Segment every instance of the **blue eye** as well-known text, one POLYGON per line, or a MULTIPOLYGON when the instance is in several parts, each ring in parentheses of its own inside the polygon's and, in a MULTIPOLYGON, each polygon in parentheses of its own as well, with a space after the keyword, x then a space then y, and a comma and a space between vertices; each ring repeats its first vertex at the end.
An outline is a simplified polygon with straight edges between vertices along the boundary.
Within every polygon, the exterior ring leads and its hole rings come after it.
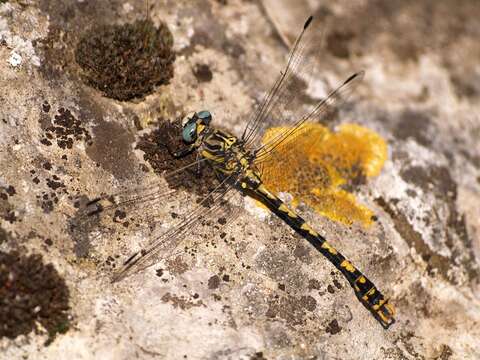
POLYGON ((196 122, 192 122, 187 124, 186 124, 184 128, 183 127, 182 135, 183 139, 187 144, 192 143, 195 141, 196 137, 196 126, 197 126, 196 122))
POLYGON ((209 124, 212 118, 212 116, 210 112, 205 110, 197 113, 197 117, 200 119, 207 125, 209 124))

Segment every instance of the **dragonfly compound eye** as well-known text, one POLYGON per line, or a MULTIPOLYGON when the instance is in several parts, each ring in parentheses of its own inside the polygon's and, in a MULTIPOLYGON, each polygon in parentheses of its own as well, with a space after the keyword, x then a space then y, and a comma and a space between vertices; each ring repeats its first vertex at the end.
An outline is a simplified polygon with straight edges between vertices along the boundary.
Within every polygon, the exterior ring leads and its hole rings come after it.
POLYGON ((185 143, 189 144, 193 143, 196 139, 197 135, 197 126, 196 122, 193 121, 188 123, 184 126, 182 133, 182 136, 185 143))
POLYGON ((210 112, 205 110, 197 113, 197 117, 202 120, 205 125, 209 125, 210 121, 212 120, 212 116, 210 112))

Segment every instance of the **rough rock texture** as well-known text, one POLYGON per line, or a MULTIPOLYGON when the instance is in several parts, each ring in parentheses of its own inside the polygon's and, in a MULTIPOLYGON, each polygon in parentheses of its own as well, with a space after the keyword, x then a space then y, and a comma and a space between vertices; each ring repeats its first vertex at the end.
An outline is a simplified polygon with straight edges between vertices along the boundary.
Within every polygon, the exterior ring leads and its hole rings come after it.
MULTIPOLYGON (((69 327, 47 347, 48 331, 38 321, 36 331, 14 338, 0 338, 0 359, 93 359, 480 359, 480 297, 479 274, 480 242, 480 28, 480 7, 477 0, 310 1, 170 0, 150 2, 149 17, 155 25, 165 22, 172 32, 176 57, 172 80, 141 100, 119 102, 84 84, 74 52, 83 35, 96 26, 133 23, 146 17, 145 1, 21 1, 7 0, 0 3, 0 252, 42 255, 44 264, 51 264, 68 287, 69 327), (389 159, 379 176, 353 189, 357 196, 376 213, 377 221, 367 230, 359 225, 346 227, 308 212, 307 218, 387 293, 397 308, 397 324, 385 332, 356 300, 350 288, 325 260, 274 218, 255 217, 255 211, 240 211, 232 223, 219 216, 200 225, 197 235, 185 239, 175 253, 152 267, 115 285, 110 283, 111 272, 148 238, 149 230, 140 221, 137 232, 121 221, 110 232, 94 223, 82 222, 79 207, 94 196, 156 181, 154 161, 159 159, 147 146, 154 141, 157 126, 193 110, 210 109, 216 124, 240 134, 244 121, 282 67, 287 53, 286 46, 310 12, 327 26, 323 45, 317 57, 321 68, 315 88, 305 89, 305 99, 318 99, 352 72, 364 68, 367 77, 339 116, 342 122, 353 122, 377 131, 389 144, 389 159)), ((187 188, 138 212, 166 227, 199 196, 187 188)), ((117 212, 116 220, 126 217, 117 212)))

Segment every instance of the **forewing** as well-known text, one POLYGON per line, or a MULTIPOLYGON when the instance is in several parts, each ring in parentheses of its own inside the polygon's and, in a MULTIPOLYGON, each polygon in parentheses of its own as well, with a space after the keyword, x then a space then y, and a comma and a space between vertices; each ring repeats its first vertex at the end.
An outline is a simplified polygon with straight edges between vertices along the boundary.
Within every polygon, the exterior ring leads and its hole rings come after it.
POLYGON ((165 215, 165 202, 170 198, 179 199, 185 192, 177 190, 185 188, 185 179, 189 178, 185 172, 195 172, 197 167, 205 162, 205 160, 199 160, 182 167, 144 183, 140 186, 126 188, 125 190, 98 197, 80 206, 79 215, 71 221, 73 235, 81 242, 95 243, 99 238, 141 231, 145 229, 153 229, 166 218, 161 214, 165 215))
POLYGON ((293 46, 284 69, 280 74, 271 90, 267 94, 261 104, 252 115, 244 131, 242 138, 246 145, 257 151, 262 147, 261 141, 266 129, 282 125, 290 125, 295 126, 308 120, 330 123, 336 113, 336 106, 345 101, 348 94, 363 76, 362 72, 352 75, 348 87, 344 82, 342 91, 331 92, 329 98, 319 101, 314 101, 305 95, 305 89, 309 88, 316 79, 313 75, 318 64, 317 57, 321 49, 322 38, 320 33, 313 24, 311 16, 305 24, 303 29, 293 46))
POLYGON ((362 71, 352 75, 342 84, 334 90, 323 100, 319 102, 307 113, 286 128, 272 139, 267 142, 256 149, 255 165, 260 165, 261 163, 275 159, 275 152, 280 146, 294 148, 293 144, 299 136, 304 136, 306 129, 303 125, 308 122, 316 122, 326 118, 329 119, 336 113, 339 106, 346 101, 352 92, 364 76, 364 72, 362 71))
MULTIPOLYGON (((197 204, 194 208, 183 215, 176 224, 167 230, 152 234, 151 239, 148 244, 128 258, 119 271, 115 273, 112 279, 113 282, 119 281, 127 277, 152 265, 161 258, 165 258, 185 240, 189 236, 198 232, 198 228, 203 221, 217 216, 221 216, 226 220, 233 217, 234 212, 230 202, 233 197, 239 195, 238 191, 232 187, 233 175, 223 181, 197 204)), ((238 205, 235 209, 239 209, 238 205)))
POLYGON ((313 31, 311 24, 314 18, 310 17, 306 22, 301 33, 295 42, 291 50, 286 64, 270 90, 265 96, 262 102, 251 116, 242 136, 243 141, 250 146, 255 146, 259 141, 265 130, 269 127, 287 123, 297 115, 303 102, 302 95, 313 70, 315 65, 314 53, 320 48, 321 41, 317 32, 313 31))

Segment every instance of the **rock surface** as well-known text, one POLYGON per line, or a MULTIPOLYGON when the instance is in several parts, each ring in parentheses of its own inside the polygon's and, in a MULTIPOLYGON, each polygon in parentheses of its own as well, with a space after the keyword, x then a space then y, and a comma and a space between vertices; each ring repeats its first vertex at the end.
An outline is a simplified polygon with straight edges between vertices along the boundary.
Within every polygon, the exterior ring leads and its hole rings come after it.
MULTIPOLYGON (((69 290, 61 293, 69 297, 69 325, 49 322, 48 332, 40 322, 18 325, 31 331, 13 338, 0 337, 0 359, 132 359, 476 359, 480 358, 480 297, 479 274, 480 244, 480 27, 480 7, 477 0, 322 1, 320 7, 313 1, 168 0, 150 3, 148 16, 154 24, 166 23, 173 35, 176 56, 173 79, 142 98, 124 102, 108 98, 83 82, 74 52, 83 35, 96 26, 133 23, 146 17, 145 1, 1 1, 0 6, 0 252, 41 255, 43 264, 52 264, 69 290), (323 48, 319 48, 318 59, 321 69, 314 89, 305 89, 305 99, 318 99, 355 70, 364 69, 367 77, 340 113, 341 122, 356 123, 378 132, 388 143, 390 157, 379 176, 352 189, 359 199, 376 213, 377 221, 368 230, 357 224, 349 227, 307 212, 307 218, 385 292, 397 308, 397 323, 385 332, 359 303, 341 276, 318 254, 274 217, 259 217, 252 203, 230 223, 220 216, 200 225, 196 236, 185 238, 178 250, 149 269, 111 285, 111 272, 148 239, 149 228, 132 231, 122 222, 113 233, 99 232, 97 223, 74 228, 82 220, 79 209, 89 198, 157 181, 153 154, 146 149, 157 127, 188 112, 206 108, 213 112, 216 124, 240 134, 245 121, 284 64, 289 43, 305 19, 294 20, 297 13, 313 13, 321 24, 327 23, 323 48)), ((140 218, 158 220, 157 228, 171 224, 199 195, 184 188, 177 194, 138 211, 140 218)), ((0 284, 3 292, 13 288, 8 276, 0 284)), ((31 314, 42 313, 36 306, 31 314)))

